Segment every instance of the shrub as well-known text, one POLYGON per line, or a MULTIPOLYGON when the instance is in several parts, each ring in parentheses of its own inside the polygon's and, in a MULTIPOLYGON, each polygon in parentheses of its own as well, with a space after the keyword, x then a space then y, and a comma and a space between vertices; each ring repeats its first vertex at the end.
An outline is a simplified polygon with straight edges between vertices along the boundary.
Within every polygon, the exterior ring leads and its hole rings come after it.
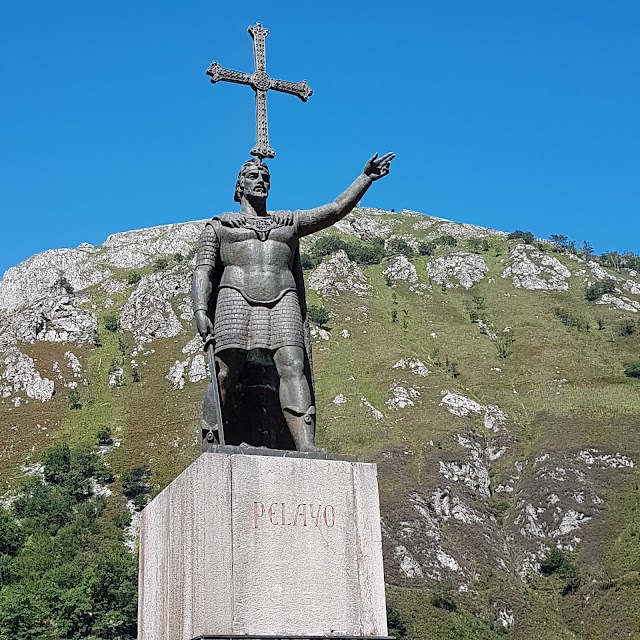
POLYGON ((588 301, 595 301, 602 297, 603 294, 615 292, 615 282, 609 278, 595 283, 588 287, 585 291, 585 299, 588 301))
POLYGON ((184 259, 184 255, 178 252, 176 253, 175 253, 173 257, 175 262, 177 263, 181 263, 184 259))
POLYGON ((495 343, 499 358, 506 359, 511 353, 511 347, 515 340, 512 330, 508 331, 504 330, 497 337, 495 343))
POLYGON ((303 270, 308 270, 314 268, 316 265, 316 263, 308 253, 302 253, 300 256, 301 265, 303 270))
POLYGON ((439 245, 451 247, 456 247, 458 243, 456 238, 451 235, 444 235, 436 239, 435 242, 439 245))
POLYGON ((69 472, 71 468, 71 451, 68 444, 65 443, 61 444, 55 444, 46 451, 43 458, 44 470, 44 477, 47 482, 58 485, 62 484, 66 476, 69 472))
POLYGON ((528 231, 516 230, 508 235, 508 240, 522 240, 526 244, 532 244, 535 238, 532 232, 528 231))
POLYGON ((435 243, 426 241, 421 241, 418 246, 418 252, 421 254, 419 255, 428 256, 432 255, 436 248, 435 243))
POLYGON ((119 320, 117 315, 113 313, 109 313, 104 316, 103 324, 106 330, 113 332, 117 332, 119 328, 119 320))
POLYGON ((109 426, 104 426, 98 431, 97 436, 97 444, 103 446, 107 446, 113 444, 113 439, 111 430, 109 426))
POLYGON ((624 372, 626 377, 636 378, 640 378, 640 361, 634 361, 625 367, 624 372))
POLYGON ((157 258, 153 264, 153 268, 155 272, 158 272, 163 270, 167 268, 169 264, 169 263, 168 259, 164 257, 159 257, 161 258, 157 258))
POLYGON ((136 466, 122 475, 122 486, 124 495, 129 499, 133 501, 135 507, 138 511, 148 504, 151 488, 150 483, 150 470, 148 466, 144 465, 136 466))
POLYGON ((554 310, 554 314, 566 327, 570 328, 574 327, 581 331, 589 332, 589 322, 580 315, 573 312, 566 308, 560 307, 556 307, 554 310))
POLYGON ((388 636, 397 640, 407 637, 407 627, 397 611, 391 607, 387 605, 387 616, 388 636))
POLYGON ((73 287, 65 276, 62 274, 56 282, 55 285, 63 289, 68 295, 73 295, 74 291, 73 287))
POLYGON ((451 612, 456 611, 457 607, 454 597, 454 590, 452 584, 445 582, 433 590, 430 597, 430 602, 434 607, 451 612))
POLYGON ((68 395, 68 402, 70 410, 76 410, 81 408, 82 404, 80 398, 80 394, 77 388, 70 388, 68 395))
POLYGON ((320 328, 326 328, 327 323, 330 319, 330 315, 323 306, 313 304, 308 307, 308 311, 309 319, 320 328))
POLYGON ((136 285, 140 282, 141 278, 141 274, 137 272, 133 272, 128 275, 127 280, 127 284, 132 285, 136 285))
POLYGON ((395 238, 391 238, 386 244, 387 252, 392 255, 403 255, 410 259, 413 255, 414 251, 405 239, 397 237, 395 238))
POLYGON ((622 320, 619 326, 618 330, 620 336, 624 337, 632 335, 635 333, 636 327, 635 323, 632 319, 628 318, 623 320, 622 320))

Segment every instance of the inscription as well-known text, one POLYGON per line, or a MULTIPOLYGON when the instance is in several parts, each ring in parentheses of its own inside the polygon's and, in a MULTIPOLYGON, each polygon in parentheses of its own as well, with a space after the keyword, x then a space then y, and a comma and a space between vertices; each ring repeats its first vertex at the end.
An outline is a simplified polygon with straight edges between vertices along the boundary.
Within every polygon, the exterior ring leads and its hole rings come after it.
POLYGON ((284 502, 264 503, 260 501, 253 501, 253 529, 262 526, 281 526, 310 527, 324 527, 331 528, 335 525, 336 515, 334 506, 329 504, 325 505, 312 503, 301 503, 294 505, 284 502))

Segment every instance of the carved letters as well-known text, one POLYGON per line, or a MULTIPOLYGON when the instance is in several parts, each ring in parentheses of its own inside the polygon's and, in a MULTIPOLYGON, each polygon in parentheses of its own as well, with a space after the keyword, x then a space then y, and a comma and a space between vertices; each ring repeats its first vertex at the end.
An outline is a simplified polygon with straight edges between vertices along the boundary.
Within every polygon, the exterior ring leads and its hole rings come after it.
POLYGON ((309 503, 300 503, 294 506, 284 502, 264 503, 260 501, 253 501, 253 528, 259 528, 259 526, 283 526, 308 527, 324 527, 331 528, 335 525, 336 517, 335 509, 331 504, 326 505, 309 503))

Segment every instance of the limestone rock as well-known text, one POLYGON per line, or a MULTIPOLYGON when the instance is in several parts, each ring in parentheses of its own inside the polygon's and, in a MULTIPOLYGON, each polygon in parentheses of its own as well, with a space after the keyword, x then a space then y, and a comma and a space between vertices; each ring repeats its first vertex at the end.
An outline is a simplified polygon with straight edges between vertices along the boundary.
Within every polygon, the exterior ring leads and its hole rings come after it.
POLYGON ((388 399, 385 403, 389 408, 394 410, 407 408, 415 405, 414 399, 420 396, 420 393, 416 387, 406 387, 398 385, 391 389, 392 397, 388 399))
POLYGON ((569 289, 567 279, 571 276, 571 272, 556 258, 543 253, 532 245, 520 244, 513 249, 510 257, 511 263, 500 276, 504 278, 512 278, 514 287, 530 290, 540 290, 563 291, 569 289))
POLYGON ((309 277, 309 287, 324 297, 338 295, 342 291, 349 291, 360 297, 371 295, 372 288, 363 272, 357 264, 349 259, 345 251, 341 250, 333 254, 316 268, 309 277))
POLYGON ((429 376, 430 372, 423 362, 418 359, 412 358, 403 358, 395 363, 392 368, 397 369, 409 370, 421 377, 429 376))
POLYGON ((16 266, 7 270, 0 282, 0 311, 12 312, 26 307, 42 300, 56 291, 60 292, 60 288, 57 284, 64 277, 74 292, 78 292, 101 282, 112 273, 100 264, 94 254, 97 250, 92 247, 88 248, 50 250, 36 255, 16 266))
POLYGON ((410 283, 417 283, 418 277, 416 268, 405 255, 399 255, 394 257, 387 268, 382 272, 388 282, 394 283, 397 281, 404 281, 410 283))
POLYGON ((34 360, 14 347, 5 352, 0 369, 0 392, 3 398, 17 392, 23 392, 30 398, 44 402, 50 400, 54 393, 54 382, 41 376, 34 366, 34 360))
POLYGON ((175 295, 187 293, 190 281, 190 275, 188 271, 180 266, 169 270, 145 275, 122 308, 120 322, 121 328, 132 332, 138 346, 158 338, 172 337, 180 333, 183 328, 174 311, 171 302, 175 295))
POLYGON ((181 224, 173 224, 114 234, 108 237, 103 246, 106 250, 105 257, 108 264, 121 268, 139 268, 149 265, 157 258, 161 256, 171 256, 179 252, 184 256, 188 255, 195 245, 204 225, 204 220, 181 224))
POLYGON ((0 330, 18 342, 32 343, 38 340, 49 342, 72 342, 79 344, 95 341, 97 333, 97 317, 93 312, 82 309, 76 296, 63 294, 44 298, 32 306, 21 309, 19 313, 14 312, 3 314, 0 318, 0 330))
POLYGON ((476 283, 483 279, 488 270, 487 266, 483 258, 476 254, 461 252, 457 252, 446 256, 434 259, 427 264, 427 273, 432 281, 450 288, 455 288, 461 286, 466 289, 470 288, 476 283))
POLYGON ((470 224, 458 223, 449 221, 445 221, 444 223, 437 226, 427 237, 432 238, 448 235, 461 239, 483 238, 492 235, 496 235, 503 236, 508 235, 504 232, 490 229, 470 224))
POLYGON ((390 222, 385 220, 376 220, 366 215, 356 215, 350 214, 334 225, 342 233, 355 236, 364 241, 369 242, 375 238, 386 238, 390 236, 392 232, 392 226, 390 222))
POLYGON ((607 293, 601 296, 596 302, 596 304, 604 305, 606 304, 614 306, 625 311, 636 313, 640 310, 640 303, 637 302, 626 297, 615 296, 611 294, 607 293))

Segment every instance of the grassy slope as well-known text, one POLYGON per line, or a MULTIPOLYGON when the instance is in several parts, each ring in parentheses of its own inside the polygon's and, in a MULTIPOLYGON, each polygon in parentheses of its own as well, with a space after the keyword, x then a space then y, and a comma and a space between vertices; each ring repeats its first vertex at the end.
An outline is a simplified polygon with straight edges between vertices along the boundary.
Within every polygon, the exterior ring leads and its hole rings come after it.
MULTIPOLYGON (((516 460, 535 457, 540 451, 565 451, 588 447, 628 453, 637 460, 640 449, 640 383, 624 378, 622 366, 640 354, 640 332, 623 338, 618 331, 620 320, 630 314, 584 302, 582 283, 574 276, 570 292, 536 292, 517 289, 499 276, 509 255, 509 241, 496 237, 483 255, 490 270, 486 278, 470 291, 441 289, 437 284, 423 297, 417 297, 403 282, 390 289, 382 273, 385 264, 364 267, 375 294, 361 299, 346 293, 323 303, 333 313, 331 339, 313 343, 318 402, 318 439, 321 446, 362 459, 377 459, 382 451, 410 451, 402 465, 381 465, 380 486, 384 505, 404 498, 407 482, 418 487, 429 486, 435 472, 429 461, 434 446, 441 452, 455 448, 454 437, 461 430, 456 418, 439 406, 443 389, 454 390, 483 404, 497 404, 514 421, 512 448, 492 468, 493 486, 507 478, 516 460), (509 357, 501 359, 495 345, 470 319, 469 310, 474 308, 497 331, 510 326, 515 337, 509 357), (415 408, 396 413, 384 406, 391 387, 404 381, 418 386, 421 394, 415 408), (552 312, 560 305, 590 321, 590 331, 567 329, 552 312), (423 379, 390 367, 403 357, 420 358, 433 372, 423 379), (362 396, 385 414, 385 419, 377 423, 360 403, 362 396), (455 361, 461 374, 454 380, 438 362, 455 361), (340 392, 349 398, 346 404, 336 405, 331 402, 340 392), (398 310, 398 323, 390 321, 393 307, 398 310), (604 322, 604 329, 596 330, 597 318, 604 322), (351 337, 339 337, 345 327, 351 337)), ((581 575, 607 577, 595 586, 587 584, 575 594, 562 598, 553 582, 539 578, 526 585, 488 571, 481 574, 471 594, 456 594, 457 611, 451 612, 432 606, 429 590, 390 585, 387 598, 407 622, 411 638, 495 638, 501 634, 494 622, 496 603, 507 593, 515 604, 517 625, 509 634, 517 638, 588 638, 631 637, 640 624, 637 602, 640 596, 640 497, 637 474, 632 482, 628 476, 613 478, 606 488, 606 513, 576 554, 581 575)), ((59 437, 78 442, 93 442, 101 426, 108 425, 123 444, 109 458, 118 475, 137 464, 150 463, 157 488, 165 486, 198 455, 197 427, 204 382, 186 385, 184 391, 172 391, 165 375, 192 334, 190 329, 176 338, 154 341, 152 354, 139 358, 142 380, 135 384, 126 365, 125 387, 111 388, 107 380, 112 361, 130 361, 128 340, 100 326, 101 346, 72 349, 81 358, 91 384, 81 391, 82 408, 70 411, 65 391, 59 391, 51 403, 31 402, 17 410, 8 403, 0 404, 0 421, 11 426, 0 450, 0 471, 7 487, 21 463, 59 437)), ((61 361, 68 346, 40 343, 24 349, 47 375, 47 362, 61 361)), ((90 292, 101 319, 123 304, 129 292, 113 296, 115 308, 103 311, 104 293, 90 292)), ((415 219, 401 219, 394 232, 423 236, 430 231, 411 231, 415 219)), ((414 257, 421 283, 428 284, 425 257, 414 257)), ((559 256, 573 272, 576 264, 559 256)), ((319 302, 315 293, 309 292, 310 302, 319 302)), ((507 495, 506 510, 515 506, 507 495)))

